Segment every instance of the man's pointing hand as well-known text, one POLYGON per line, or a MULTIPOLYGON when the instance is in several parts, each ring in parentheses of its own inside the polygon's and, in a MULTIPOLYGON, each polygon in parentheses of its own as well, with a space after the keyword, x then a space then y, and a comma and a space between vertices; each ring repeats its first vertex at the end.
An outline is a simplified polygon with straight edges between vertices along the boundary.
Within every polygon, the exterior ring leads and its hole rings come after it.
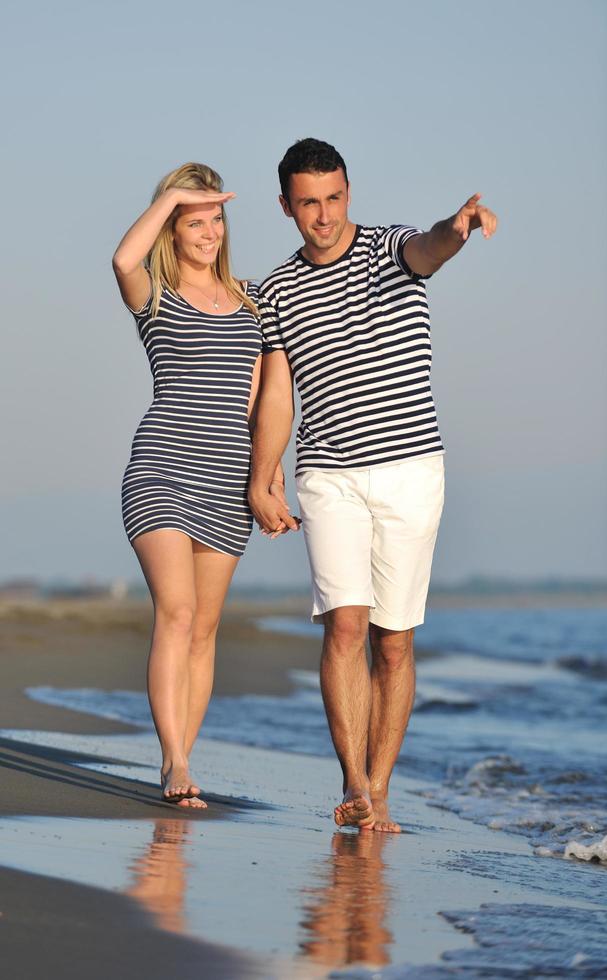
POLYGON ((488 239, 494 234, 497 226, 497 217, 491 210, 479 203, 481 195, 477 193, 470 197, 454 216, 452 228, 465 242, 471 231, 477 228, 481 228, 484 237, 488 239))

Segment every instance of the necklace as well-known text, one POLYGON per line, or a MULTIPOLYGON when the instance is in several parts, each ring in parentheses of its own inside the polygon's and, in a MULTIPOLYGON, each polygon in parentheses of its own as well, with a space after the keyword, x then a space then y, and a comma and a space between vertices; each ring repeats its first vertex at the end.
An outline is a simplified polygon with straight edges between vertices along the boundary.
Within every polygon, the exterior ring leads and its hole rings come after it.
POLYGON ((218 294, 218 281, 215 277, 215 297, 213 301, 201 288, 201 287, 186 280, 182 279, 182 282, 195 288, 213 305, 214 309, 219 309, 218 294))

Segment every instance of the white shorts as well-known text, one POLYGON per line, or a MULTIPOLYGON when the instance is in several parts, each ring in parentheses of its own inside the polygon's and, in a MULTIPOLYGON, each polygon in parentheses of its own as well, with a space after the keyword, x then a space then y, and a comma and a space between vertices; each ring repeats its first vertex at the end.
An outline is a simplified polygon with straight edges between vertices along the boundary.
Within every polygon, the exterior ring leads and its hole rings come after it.
POLYGON ((297 479, 297 490, 304 532, 312 573, 314 601, 312 619, 318 623, 326 612, 338 607, 354 605, 370 606, 369 622, 391 630, 402 631, 423 623, 434 548, 444 500, 444 467, 442 455, 410 459, 399 464, 360 470, 338 471, 306 470, 297 479))

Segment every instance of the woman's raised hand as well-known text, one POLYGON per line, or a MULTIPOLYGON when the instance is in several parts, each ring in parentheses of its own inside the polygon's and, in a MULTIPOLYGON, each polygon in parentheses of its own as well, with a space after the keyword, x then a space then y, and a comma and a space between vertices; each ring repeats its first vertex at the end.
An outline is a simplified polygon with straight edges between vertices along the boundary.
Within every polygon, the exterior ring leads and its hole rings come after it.
POLYGON ((121 293, 127 305, 132 309, 141 309, 150 293, 150 277, 142 263, 166 222, 178 207, 199 207, 207 205, 220 205, 236 196, 233 192, 171 187, 157 198, 129 229, 121 241, 113 257, 112 263, 121 293))
POLYGON ((186 205, 221 204, 235 197, 235 192, 220 191, 201 189, 178 188, 174 187, 169 189, 166 193, 172 196, 175 202, 175 206, 186 205))

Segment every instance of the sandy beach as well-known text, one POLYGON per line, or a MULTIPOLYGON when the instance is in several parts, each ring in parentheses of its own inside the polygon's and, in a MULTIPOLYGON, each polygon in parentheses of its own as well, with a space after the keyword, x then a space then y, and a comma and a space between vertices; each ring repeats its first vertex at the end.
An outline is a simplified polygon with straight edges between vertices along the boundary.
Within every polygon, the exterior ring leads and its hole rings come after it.
MULTIPOLYGON (((5 868, 0 869, 0 909, 3 917, 3 958, 15 976, 97 977, 138 975, 161 978, 177 968, 183 976, 266 977, 264 965, 212 945, 159 931, 137 901, 97 889, 5 868), (42 942, 31 943, 32 929, 42 942)), ((31 684, 145 690, 145 668, 152 618, 149 602, 117 603, 103 600, 18 603, 5 603, 0 611, 0 716, 3 728, 99 735, 132 732, 132 726, 42 704, 27 697, 24 690, 31 684)), ((0 799, 0 815, 92 818, 114 820, 157 819, 169 813, 171 820, 188 822, 193 816, 160 800, 157 787, 110 775, 98 776, 68 762, 68 752, 0 737, 4 789, 0 799)), ((319 655, 309 641, 286 645, 276 636, 259 637, 249 623, 245 610, 237 605, 224 619, 214 689, 221 694, 283 692, 290 688, 286 672, 280 664, 311 667, 319 655)), ((222 819, 231 805, 211 799, 204 819, 222 819)), ((85 754, 75 753, 81 763, 86 761, 85 754)))
MULTIPOLYGON (((28 687, 143 693, 151 614, 149 603, 97 601, 5 603, 0 612, 0 703, 3 791, 0 801, 0 906, 5 966, 16 977, 159 977, 171 972, 187 978, 408 977, 449 977, 454 963, 491 970, 491 960, 479 964, 475 929, 459 910, 483 910, 481 920, 499 917, 506 934, 508 909, 540 909, 556 922, 565 902, 558 882, 573 869, 568 862, 538 861, 521 838, 479 826, 431 806, 420 795, 420 779, 394 778, 393 810, 408 832, 400 836, 336 833, 330 815, 340 786, 336 760, 202 738, 192 759, 210 807, 201 814, 173 807, 160 800, 156 780, 157 750, 152 736, 138 725, 46 703, 25 694, 28 687)), ((261 629, 257 622, 265 616, 304 616, 308 605, 297 599, 270 604, 233 601, 226 612, 219 637, 215 695, 236 711, 243 696, 285 698, 293 688, 293 670, 311 676, 318 664, 318 639, 261 629)), ((591 926, 597 914, 594 868, 576 867, 577 906, 591 926)), ((573 936, 571 958, 579 951, 573 936)))

